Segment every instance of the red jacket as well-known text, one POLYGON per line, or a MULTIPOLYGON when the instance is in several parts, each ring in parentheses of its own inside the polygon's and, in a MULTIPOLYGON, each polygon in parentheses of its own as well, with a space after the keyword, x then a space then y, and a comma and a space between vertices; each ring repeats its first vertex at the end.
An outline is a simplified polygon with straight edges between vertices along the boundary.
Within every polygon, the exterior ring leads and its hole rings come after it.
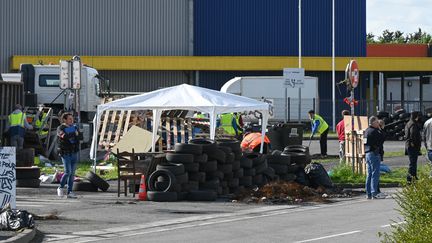
POLYGON ((342 120, 337 124, 336 129, 336 131, 338 135, 338 140, 340 141, 344 141, 345 139, 344 122, 344 120, 342 120))

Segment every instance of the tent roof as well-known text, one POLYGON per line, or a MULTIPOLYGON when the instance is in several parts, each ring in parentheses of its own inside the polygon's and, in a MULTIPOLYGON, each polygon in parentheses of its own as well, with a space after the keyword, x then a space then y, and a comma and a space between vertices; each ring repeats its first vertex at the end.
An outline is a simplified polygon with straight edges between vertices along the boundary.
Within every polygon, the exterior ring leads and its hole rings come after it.
POLYGON ((250 98, 240 96, 186 84, 174 86, 139 95, 128 97, 104 104, 98 106, 98 114, 106 110, 129 110, 150 109, 169 110, 173 109, 194 110, 209 113, 215 112, 216 114, 231 112, 239 112, 247 110, 258 110, 267 111, 269 107, 267 103, 258 101, 250 98))

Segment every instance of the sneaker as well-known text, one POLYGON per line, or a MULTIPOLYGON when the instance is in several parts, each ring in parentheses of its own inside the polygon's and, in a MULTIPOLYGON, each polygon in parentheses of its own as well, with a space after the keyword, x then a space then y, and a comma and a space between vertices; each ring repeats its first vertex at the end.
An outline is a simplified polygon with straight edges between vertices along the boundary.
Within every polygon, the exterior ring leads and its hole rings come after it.
POLYGON ((76 199, 77 197, 75 193, 74 192, 70 192, 67 196, 67 198, 76 199))
POLYGON ((373 195, 373 199, 384 199, 388 196, 382 193, 380 193, 378 194, 374 196, 373 195))
POLYGON ((64 189, 59 187, 57 189, 57 193, 58 197, 63 197, 64 195, 64 189))
POLYGON ((366 199, 371 200, 372 198, 372 196, 371 195, 367 195, 366 198, 366 199))

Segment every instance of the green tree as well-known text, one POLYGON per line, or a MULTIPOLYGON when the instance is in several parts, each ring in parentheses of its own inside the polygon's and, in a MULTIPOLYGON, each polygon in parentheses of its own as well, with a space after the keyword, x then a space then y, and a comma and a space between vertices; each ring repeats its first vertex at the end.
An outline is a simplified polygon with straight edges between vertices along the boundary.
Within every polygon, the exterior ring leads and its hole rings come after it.
POLYGON ((394 32, 394 38, 393 42, 396 43, 406 43, 407 41, 408 40, 404 37, 404 33, 398 30, 394 32))
POLYGON ((379 44, 380 43, 392 43, 394 39, 394 32, 389 31, 391 30, 386 29, 386 31, 385 29, 380 37, 378 37, 379 44))
POLYGON ((367 34, 366 39, 367 43, 376 43, 375 36, 372 32, 371 32, 367 34))

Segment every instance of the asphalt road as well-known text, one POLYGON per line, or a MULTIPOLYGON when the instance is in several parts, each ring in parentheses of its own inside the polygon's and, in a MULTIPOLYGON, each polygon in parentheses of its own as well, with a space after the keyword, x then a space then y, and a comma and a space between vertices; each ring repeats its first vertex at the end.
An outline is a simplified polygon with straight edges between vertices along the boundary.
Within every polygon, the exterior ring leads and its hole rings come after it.
MULTIPOLYGON (((350 242, 379 242, 377 232, 385 232, 389 230, 389 224, 394 220, 398 220, 395 201, 391 199, 379 200, 367 200, 362 197, 339 200, 335 203, 323 204, 312 204, 273 206, 252 204, 234 203, 228 200, 221 200, 217 202, 180 202, 172 203, 138 202, 132 199, 121 197, 119 200, 113 191, 106 193, 80 193, 81 197, 77 200, 67 199, 60 199, 55 196, 55 187, 50 185, 37 190, 33 189, 32 193, 25 193, 19 188, 17 207, 38 214, 57 213, 59 220, 36 220, 38 230, 42 232, 33 242, 204 242, 350 242)), ((386 189, 390 194, 395 190, 386 189)))

